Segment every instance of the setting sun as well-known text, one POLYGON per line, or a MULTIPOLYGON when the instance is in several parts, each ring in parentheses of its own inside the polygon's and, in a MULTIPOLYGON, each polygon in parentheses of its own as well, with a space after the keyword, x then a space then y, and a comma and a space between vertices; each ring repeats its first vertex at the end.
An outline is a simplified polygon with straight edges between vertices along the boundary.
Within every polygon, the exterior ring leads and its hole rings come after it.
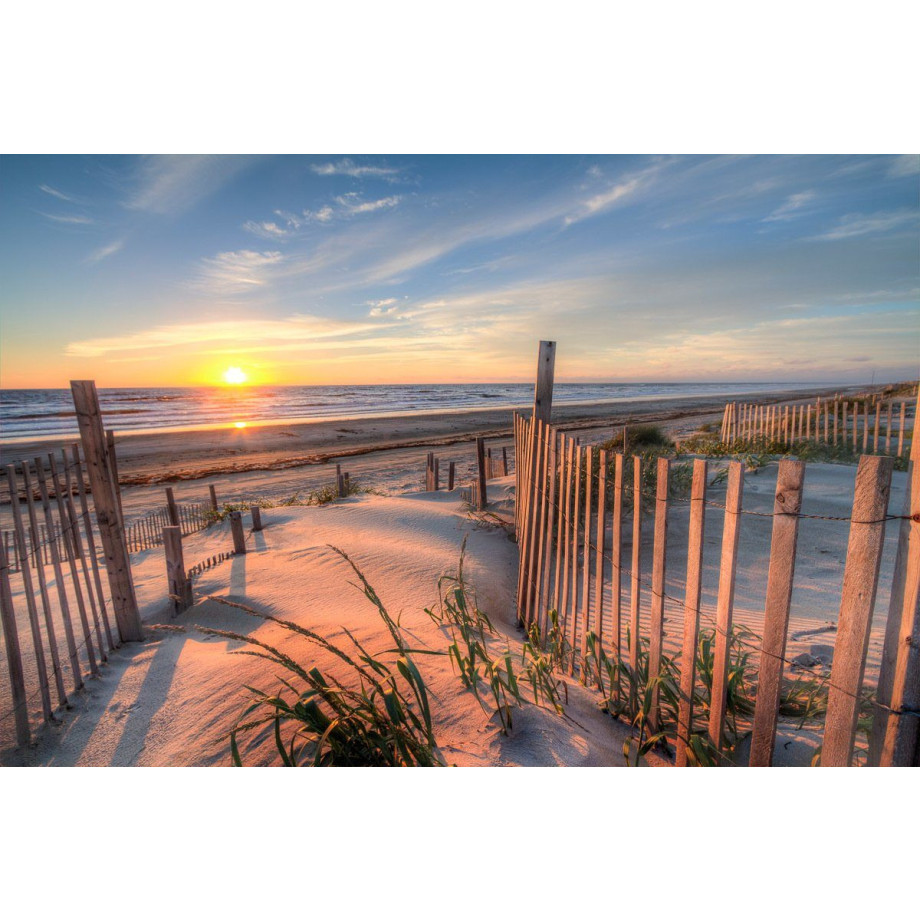
POLYGON ((223 373, 223 379, 226 384, 233 385, 238 385, 246 383, 247 379, 246 373, 240 367, 230 367, 223 373))

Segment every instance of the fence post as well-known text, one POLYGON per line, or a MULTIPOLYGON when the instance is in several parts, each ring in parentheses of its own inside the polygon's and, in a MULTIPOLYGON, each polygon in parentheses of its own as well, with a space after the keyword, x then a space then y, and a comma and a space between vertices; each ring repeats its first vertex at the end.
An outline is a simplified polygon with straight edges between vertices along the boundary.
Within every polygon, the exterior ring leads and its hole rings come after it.
MULTIPOLYGON (((633 536, 631 580, 629 663, 634 676, 638 672, 639 654, 641 548, 641 507, 642 503, 641 488, 641 458, 637 455, 633 455, 634 470, 633 507, 633 520, 632 524, 633 536)), ((633 699, 632 713, 634 714, 637 700, 633 699)))
POLYGON ((173 490, 170 486, 165 489, 167 504, 167 515, 171 526, 176 527, 181 527, 178 510, 176 504, 173 490))
POLYGON ((586 684, 585 661, 587 650, 587 634, 589 629, 591 575, 591 555, 592 533, 591 523, 592 501, 593 449, 588 445, 585 449, 585 490, 582 589, 581 662, 581 683, 586 684))
POLYGON ((485 452, 484 439, 477 436, 476 441, 478 472, 478 485, 479 489, 477 510, 485 510, 488 504, 487 493, 487 486, 485 464, 485 452))
POLYGON ((448 491, 453 491, 454 487, 455 477, 455 461, 450 461, 448 468, 448 491))
POLYGON ((119 485, 113 474, 113 462, 104 432, 95 381, 70 381, 73 397, 104 553, 111 595, 121 641, 139 641, 144 638, 134 587, 118 502, 119 485))
POLYGON ((119 522, 124 531, 124 518, 117 460, 117 456, 115 438, 115 433, 111 430, 105 430, 106 443, 112 478, 112 483, 115 495, 119 522))
POLYGON ((771 766, 772 762, 794 574, 799 519, 805 470, 805 462, 785 459, 779 462, 773 514, 773 526, 765 605, 764 628, 749 766, 771 766))
POLYGON ((30 741, 29 717, 21 655, 9 576, 9 565, 5 548, 0 547, 0 621, 2 621, 15 721, 17 745, 26 746, 30 741))
POLYGON ((255 504, 250 506, 250 510, 252 519, 252 530, 256 532, 263 530, 263 525, 261 517, 261 510, 259 506, 255 504))
POLYGON ((554 370, 556 343, 552 341, 540 341, 539 345, 533 415, 533 418, 546 424, 550 424, 553 393, 554 370))
POLYGON ((232 511, 229 516, 235 554, 246 554, 246 544, 241 512, 237 511, 232 511))
POLYGON ((211 510, 212 512, 217 513, 219 509, 218 504, 215 486, 213 484, 208 486, 209 491, 211 510))
POLYGON ((182 612, 191 606, 193 601, 191 583, 188 578, 184 563, 181 528, 176 525, 164 527, 162 532, 168 583, 168 592, 173 602, 174 610, 174 615, 182 612))

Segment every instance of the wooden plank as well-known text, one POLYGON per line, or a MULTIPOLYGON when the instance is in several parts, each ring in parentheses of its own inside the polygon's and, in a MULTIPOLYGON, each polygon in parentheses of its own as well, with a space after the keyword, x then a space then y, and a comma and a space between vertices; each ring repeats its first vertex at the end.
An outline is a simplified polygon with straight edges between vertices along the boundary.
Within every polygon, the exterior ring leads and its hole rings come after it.
POLYGON ((897 456, 901 457, 903 453, 904 443, 904 437, 906 421, 906 402, 902 401, 901 403, 899 425, 897 451, 897 456))
MULTIPOLYGON (((908 467, 908 519, 902 521, 892 594, 892 608, 889 612, 889 618, 895 613, 896 624, 888 628, 897 635, 894 657, 894 663, 888 702, 892 711, 879 727, 877 747, 881 766, 916 766, 920 749, 920 719, 916 714, 920 709, 920 441, 913 436, 908 467)), ((888 643, 888 632, 886 628, 886 647, 888 643)))
POLYGON ((60 481, 54 454, 48 454, 50 471, 61 528, 61 545, 66 551, 66 559, 70 571, 72 588, 77 602, 78 614, 84 638, 91 674, 97 677, 99 672, 91 635, 84 596, 80 582, 76 563, 78 551, 75 541, 74 526, 75 522, 69 519, 64 501, 62 485, 60 481))
POLYGON ((744 478, 741 462, 734 461, 729 464, 721 553, 719 584, 717 602, 714 659, 708 734, 710 741, 719 751, 722 747, 722 735, 727 699, 727 685, 734 596, 741 517, 744 478))
MULTIPOLYGON (((664 595, 666 572, 668 504, 670 460, 666 458, 657 458, 655 517, 650 615, 650 625, 648 679, 651 684, 660 675, 660 670, 664 633, 664 595)), ((657 733, 659 722, 659 688, 656 681, 651 691, 651 704, 648 715, 649 733, 657 733)))
POLYGON ((595 631, 597 635, 598 648, 602 648, 602 642, 604 635, 603 627, 604 593, 604 569, 606 545, 606 530, 608 517, 607 506, 608 452, 600 449, 599 456, 598 493, 597 510, 597 524, 595 542, 595 631))
POLYGON ((261 509, 258 504, 253 504, 250 506, 250 510, 252 521, 252 528, 253 532, 258 532, 263 530, 263 524, 261 516, 261 509))
MULTIPOLYGON (((81 536, 80 519, 77 513, 73 499, 70 465, 68 459, 66 449, 62 449, 62 466, 64 471, 65 503, 70 530, 71 542, 74 549, 83 574, 83 581, 90 604, 90 608, 99 651, 100 659, 104 662, 108 660, 107 652, 103 637, 97 601, 81 536)), ((88 513, 83 522, 89 523, 88 513)), ((54 465, 52 461, 52 470, 54 465)))
POLYGON ((575 453, 575 466, 574 470, 575 478, 571 536, 572 541, 571 558, 572 573, 571 582, 571 598, 569 631, 571 654, 568 665, 568 671, 569 675, 574 675, 575 660, 578 647, 576 643, 577 635, 579 594, 578 579, 579 548, 581 529, 580 521, 581 505, 582 461, 583 449, 576 444, 575 453))
POLYGON ((622 523, 624 456, 619 452, 614 459, 614 497, 612 531, 612 561, 611 616, 610 643, 614 657, 619 662, 622 658, 622 523))
POLYGON ((541 567, 543 572, 541 583, 541 599, 538 624, 541 636, 546 637, 549 621, 548 610, 554 602, 552 580, 553 537, 556 517, 558 465, 558 448, 559 436, 554 429, 548 427, 549 458, 547 466, 548 490, 546 509, 546 518, 544 526, 545 538, 541 567))
POLYGON ((173 525, 164 528, 162 532, 167 575, 168 594, 173 604, 173 616, 177 615, 192 606, 193 600, 191 583, 188 578, 184 563, 181 528, 173 525))
POLYGON ((836 447, 838 444, 838 425, 839 407, 839 403, 836 399, 834 403, 833 428, 833 443, 836 447))
POLYGON ((552 341, 540 341, 539 345, 536 378, 533 415, 533 419, 548 425, 551 419, 556 348, 556 343, 552 341))
POLYGON ((888 400, 886 408, 886 426, 885 449, 886 453, 891 453, 892 429, 892 401, 888 400))
POLYGON ((21 747, 27 746, 31 740, 28 705, 18 632, 9 575, 9 564, 5 546, 0 551, 0 622, 2 622, 7 664, 10 683, 17 745, 21 747))
POLYGON ((852 758, 864 672, 880 566, 893 465, 893 458, 863 455, 860 460, 857 473, 837 633, 830 679, 824 737, 820 761, 822 766, 849 766, 852 758))
MULTIPOLYGON (((31 565, 22 517, 14 465, 7 465, 6 474, 10 494, 11 514, 14 526, 13 537, 22 579, 37 669, 44 719, 49 722, 52 717, 52 708, 49 682, 40 625, 31 572, 31 565)), ((11 557, 7 551, 7 565, 11 557)))
POLYGON ((208 486, 210 503, 210 508, 213 513, 218 513, 219 509, 215 486, 212 484, 208 486))
POLYGON ((44 570, 44 546, 41 526, 38 522, 35 506, 34 492, 28 462, 23 460, 20 466, 23 477, 26 505, 29 521, 29 529, 33 551, 33 558, 42 606, 43 616, 52 664, 52 673, 55 683, 59 705, 64 707, 67 702, 55 628, 53 611, 44 570))
POLYGON ((795 565, 799 515, 801 507, 805 465, 802 461, 783 459, 779 464, 773 512, 773 525, 764 618, 764 628, 749 766, 771 766, 774 746, 795 565))
POLYGON ((103 429, 95 383, 91 381, 71 381, 71 387, 94 504, 95 513, 105 556, 111 597, 121 641, 141 641, 143 634, 119 508, 119 490, 117 480, 113 474, 114 454, 110 452, 103 429))
POLYGON ((105 430, 105 437, 108 460, 110 467, 112 488, 114 492, 119 523, 123 531, 124 528, 124 518, 120 488, 120 482, 118 468, 115 436, 115 432, 111 430, 105 430))
POLYGON ((862 451, 864 454, 868 452, 869 438, 869 414, 870 412, 868 400, 863 405, 863 432, 862 451))
POLYGON ((569 489, 566 477, 567 472, 570 468, 567 462, 568 440, 565 435, 559 434, 559 458, 557 475, 558 481, 556 500, 557 508, 555 558, 554 595, 554 607, 557 613, 557 617, 561 617, 563 570, 564 540, 569 489))
POLYGON ((587 635, 590 629, 591 562, 592 550, 592 503, 593 481, 593 464, 594 452, 592 446, 586 446, 585 451, 585 475, 584 526, 583 549, 581 637, 581 682, 586 683, 584 664, 587 650, 587 635))
MULTIPOLYGON (((70 606, 64 584, 64 580, 59 551, 59 544, 57 536, 50 536, 48 543, 61 614, 74 684, 74 690, 79 691, 84 685, 73 628, 70 606)), ((45 517, 45 525, 49 535, 53 535, 55 531, 48 492, 41 459, 37 457, 34 462, 36 469, 36 479, 39 487, 43 512, 45 517)))
POLYGON ((448 468, 448 491, 453 491, 454 487, 455 479, 455 461, 450 461, 448 468))
POLYGON ((698 458, 693 464, 684 611, 683 635, 680 676, 680 696, 676 750, 676 766, 687 766, 688 752, 693 722, 693 691, 695 679, 696 652, 698 640, 702 576, 707 470, 707 461, 698 458))
POLYGON ((534 525, 531 530, 531 544, 528 564, 525 616, 525 627, 529 627, 535 618, 539 601, 538 596, 541 574, 540 569, 545 521, 545 475, 548 447, 546 433, 547 426, 538 421, 536 425, 536 432, 533 497, 534 515, 534 525))
POLYGON ((630 606, 630 628, 629 659, 630 667, 634 674, 638 672, 640 621, 641 526, 641 508, 642 504, 641 487, 641 457, 633 456, 633 479, 634 483, 633 500, 633 534, 630 606))
POLYGON ((507 450, 507 446, 502 446, 502 475, 506 478, 509 474, 508 457, 507 450))
POLYGON ((568 636, 567 629, 571 606, 569 598, 570 594, 572 555, 572 516, 573 500, 572 489, 574 480, 575 450, 574 442, 570 437, 567 441, 566 474, 565 530, 563 536, 563 569, 562 600, 559 620, 562 637, 568 636))
POLYGON ((520 505, 520 532, 518 540, 519 554, 517 589, 517 615, 519 624, 523 625, 525 621, 526 574, 529 562, 530 540, 530 531, 532 524, 530 459, 533 421, 522 424, 522 455, 520 505))

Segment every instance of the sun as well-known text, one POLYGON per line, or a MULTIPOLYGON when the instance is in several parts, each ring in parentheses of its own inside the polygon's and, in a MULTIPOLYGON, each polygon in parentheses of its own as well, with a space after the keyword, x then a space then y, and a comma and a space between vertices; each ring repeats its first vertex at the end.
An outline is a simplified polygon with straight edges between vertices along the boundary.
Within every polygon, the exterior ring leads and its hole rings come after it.
POLYGON ((223 379, 226 384, 231 385, 240 385, 246 383, 248 378, 245 372, 240 367, 229 367, 223 374, 223 379))

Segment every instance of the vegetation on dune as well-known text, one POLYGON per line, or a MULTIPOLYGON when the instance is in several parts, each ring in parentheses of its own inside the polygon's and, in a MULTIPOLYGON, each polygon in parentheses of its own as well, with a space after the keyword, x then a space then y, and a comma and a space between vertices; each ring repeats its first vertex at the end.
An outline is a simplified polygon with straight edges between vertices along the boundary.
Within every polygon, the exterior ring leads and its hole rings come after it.
POLYGON ((304 493, 298 492, 288 498, 280 500, 261 498, 250 501, 224 503, 217 511, 209 510, 205 513, 205 520, 209 523, 216 523, 225 520, 232 511, 246 512, 254 505, 262 509, 298 506, 317 506, 331 503, 342 497, 363 494, 377 494, 374 490, 362 487, 352 480, 348 480, 345 487, 346 495, 340 496, 335 485, 324 486, 319 489, 304 493))

